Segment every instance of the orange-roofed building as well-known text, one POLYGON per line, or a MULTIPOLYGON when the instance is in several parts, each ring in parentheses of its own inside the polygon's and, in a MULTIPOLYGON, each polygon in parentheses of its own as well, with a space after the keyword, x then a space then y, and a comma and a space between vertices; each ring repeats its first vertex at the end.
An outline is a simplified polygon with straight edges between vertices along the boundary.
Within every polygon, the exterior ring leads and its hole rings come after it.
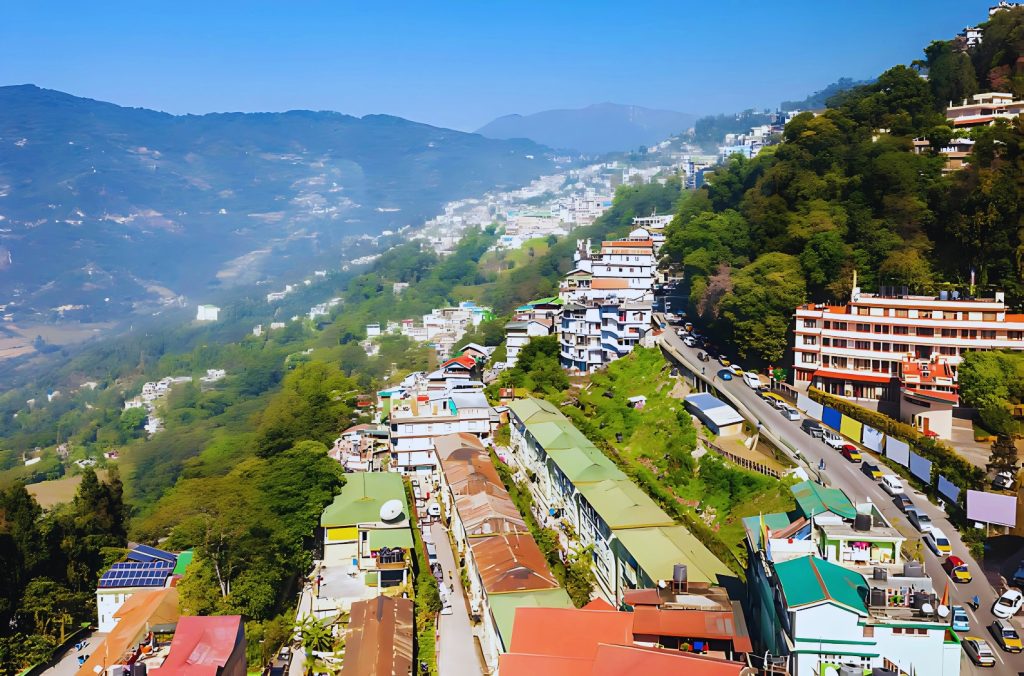
POLYGON ((634 625, 635 613, 607 610, 533 608, 519 608, 516 613, 509 652, 501 656, 499 664, 501 676, 534 676, 551 674, 561 676, 613 676, 687 673, 696 676, 752 676, 757 672, 741 662, 683 651, 637 644, 634 625))
POLYGON ((173 586, 159 589, 139 591, 131 595, 114 614, 117 622, 114 628, 100 644, 91 647, 91 654, 77 672, 78 676, 95 676, 97 668, 101 671, 118 664, 126 664, 134 660, 141 654, 139 648, 151 631, 173 631, 179 622, 178 588, 173 586))
POLYGON ((845 398, 876 402, 880 410, 947 440, 951 434, 951 410, 958 405, 957 369, 965 352, 1001 349, 1024 350, 1024 316, 1009 313, 1002 291, 989 298, 974 297, 969 289, 943 291, 937 296, 910 295, 905 287, 883 287, 879 293, 862 293, 855 283, 850 300, 846 305, 803 305, 796 309, 793 354, 794 383, 799 390, 811 386, 845 398))

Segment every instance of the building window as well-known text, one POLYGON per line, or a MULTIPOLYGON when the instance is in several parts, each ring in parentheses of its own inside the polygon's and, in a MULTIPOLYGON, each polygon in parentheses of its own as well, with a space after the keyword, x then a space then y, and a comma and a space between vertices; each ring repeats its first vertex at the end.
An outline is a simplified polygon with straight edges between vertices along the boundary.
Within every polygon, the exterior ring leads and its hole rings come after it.
POLYGON ((981 330, 981 338, 984 339, 992 340, 996 339, 996 330, 981 330))
POLYGON ((869 315, 870 313, 870 308, 866 307, 858 307, 857 310, 857 314, 860 315, 869 315))
POLYGON ((957 329, 949 329, 945 328, 941 330, 941 336, 945 338, 957 338, 957 329))
POLYGON ((870 341, 855 341, 855 349, 864 350, 871 350, 871 345, 870 341))
POLYGON ((909 311, 906 309, 895 309, 895 316, 899 318, 909 318, 909 311))
MULTIPOLYGON (((816 320, 812 319, 804 319, 803 322, 804 328, 816 328, 817 324, 816 320)), ((827 326, 827 321, 826 324, 827 326)))
POLYGON ((899 635, 903 634, 903 628, 901 627, 893 627, 892 630, 892 634, 895 635, 899 635))
POLYGON ((983 312, 982 317, 983 321, 997 321, 997 313, 993 312, 983 312))
POLYGON ((1008 331, 1007 336, 1009 340, 1024 340, 1024 331, 1008 331))
POLYGON ((856 326, 856 332, 871 332, 871 325, 864 323, 857 323, 856 326))
POLYGON ((862 636, 865 638, 874 638, 874 626, 864 626, 862 636))
POLYGON ((909 335, 909 327, 905 326, 894 326, 892 331, 894 335, 909 335))
POLYGON ((920 336, 929 337, 934 336, 934 329, 930 327, 917 327, 916 335, 920 336))

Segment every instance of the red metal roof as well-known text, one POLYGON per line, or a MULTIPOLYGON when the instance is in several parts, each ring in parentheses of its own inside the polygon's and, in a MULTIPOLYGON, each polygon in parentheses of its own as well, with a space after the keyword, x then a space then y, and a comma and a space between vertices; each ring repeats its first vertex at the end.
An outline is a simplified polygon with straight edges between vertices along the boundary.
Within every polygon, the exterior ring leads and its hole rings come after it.
POLYGON ((509 652, 576 658, 593 659, 599 643, 633 644, 633 614, 615 611, 583 611, 572 608, 545 608, 521 607, 516 610, 509 652))
POLYGON ((750 652, 752 648, 749 636, 738 635, 734 614, 727 611, 711 611, 674 609, 666 610, 648 606, 637 607, 633 615, 633 634, 638 635, 669 636, 681 638, 715 640, 731 640, 737 652, 750 652))
POLYGON ((243 624, 240 616, 181 616, 179 620, 171 644, 168 656, 159 669, 153 669, 154 674, 162 674, 178 676, 216 676, 219 669, 227 664, 240 641, 244 641, 243 624))
POLYGON ((600 645, 590 676, 648 676, 652 674, 686 674, 690 676, 741 676, 745 667, 741 663, 671 650, 633 646, 600 645))
POLYGON ((468 369, 473 369, 476 365, 476 360, 467 355, 460 355, 460 356, 452 358, 445 362, 442 366, 443 369, 456 364, 464 367, 468 369))
POLYGON ((636 606, 646 605, 659 606, 664 603, 657 589, 648 588, 646 589, 639 589, 625 590, 624 595, 624 601, 627 605, 636 606))
POLYGON ((598 597, 589 602, 582 607, 582 609, 587 610, 614 611, 614 607, 602 598, 598 597))

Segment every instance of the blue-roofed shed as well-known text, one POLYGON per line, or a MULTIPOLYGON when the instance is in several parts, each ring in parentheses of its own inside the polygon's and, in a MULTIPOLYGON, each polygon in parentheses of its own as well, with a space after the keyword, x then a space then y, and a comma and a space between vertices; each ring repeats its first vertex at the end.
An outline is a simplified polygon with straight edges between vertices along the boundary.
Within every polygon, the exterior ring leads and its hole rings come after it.
POLYGON ((711 430, 716 436, 724 436, 734 434, 739 434, 742 430, 744 419, 735 409, 719 399, 708 393, 691 394, 685 398, 685 405, 688 410, 699 418, 703 424, 711 430))

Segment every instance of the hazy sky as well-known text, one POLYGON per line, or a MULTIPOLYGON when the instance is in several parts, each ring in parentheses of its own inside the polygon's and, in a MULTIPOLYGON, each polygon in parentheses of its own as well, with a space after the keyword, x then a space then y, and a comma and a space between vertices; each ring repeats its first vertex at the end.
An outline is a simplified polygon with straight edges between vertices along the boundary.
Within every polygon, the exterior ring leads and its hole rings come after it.
POLYGON ((456 129, 473 130, 497 116, 609 101, 698 113, 729 112, 749 107, 770 107, 785 99, 800 98, 840 77, 870 78, 894 63, 910 63, 930 40, 950 38, 967 24, 983 21, 993 0, 786 0, 782 2, 689 1, 473 2, 351 0, 267 2, 190 1, 60 2, 33 0, 0 4, 0 84, 32 84, 129 106, 140 106, 176 113, 326 109, 353 114, 386 113, 456 129))

